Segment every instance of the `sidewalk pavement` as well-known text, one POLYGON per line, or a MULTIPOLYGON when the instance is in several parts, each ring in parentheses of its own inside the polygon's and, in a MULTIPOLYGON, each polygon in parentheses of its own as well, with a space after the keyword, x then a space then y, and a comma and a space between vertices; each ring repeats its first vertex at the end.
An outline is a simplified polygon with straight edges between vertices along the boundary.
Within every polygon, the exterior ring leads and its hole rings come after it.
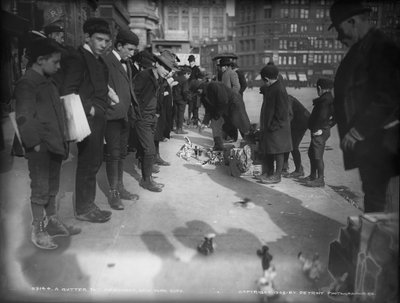
MULTIPOLYGON (((327 167, 338 167, 325 179, 328 185, 323 188, 307 188, 292 180, 283 178, 281 183, 274 185, 259 184, 251 177, 230 177, 226 166, 201 165, 194 160, 186 161, 175 155, 184 143, 184 135, 172 134, 172 139, 160 144, 161 156, 172 164, 162 168, 155 181, 166 184, 162 193, 153 193, 139 187, 140 172, 131 153, 125 161, 125 187, 141 196, 137 202, 124 201, 125 211, 112 211, 112 219, 107 223, 95 224, 74 219, 72 206, 76 160, 76 148, 72 147, 70 158, 63 163, 59 197, 59 211, 65 222, 82 228, 81 234, 68 238, 55 238, 60 247, 54 251, 40 251, 30 242, 31 220, 29 200, 30 192, 26 159, 9 157, 9 150, 2 153, 1 188, 0 196, 3 233, 2 257, 3 265, 2 291, 5 299, 26 300, 30 302, 91 301, 117 302, 123 300, 130 302, 154 301, 189 302, 255 302, 259 300, 255 281, 262 276, 261 260, 255 252, 264 244, 268 245, 277 273, 274 283, 278 293, 274 302, 330 302, 326 295, 314 292, 331 283, 332 279, 327 271, 329 243, 337 238, 340 227, 346 224, 348 216, 361 214, 359 210, 329 186, 349 186, 356 194, 359 188, 352 189, 350 183, 341 183, 352 178, 342 172, 336 164, 341 155, 334 140, 331 141, 332 150, 326 151, 327 167), (309 258, 317 251, 324 268, 321 277, 315 285, 305 277, 297 256, 300 251, 309 258), (215 233, 215 252, 207 256, 199 254, 196 249, 207 233, 215 233), (253 208, 238 207, 236 203, 247 198, 254 204, 253 208)), ((106 196, 108 190, 104 164, 99 173, 96 203, 103 209, 109 209, 106 196)), ((206 128, 200 135, 195 129, 186 129, 193 144, 209 147, 213 145, 211 130, 206 128)), ((257 101, 250 91, 247 95, 254 106, 246 104, 248 112, 256 112, 257 101)), ((12 134, 11 126, 5 121, 7 143, 9 148, 12 134)), ((302 148, 303 162, 308 162, 302 148)), ((307 145, 305 137, 302 147, 307 145)))

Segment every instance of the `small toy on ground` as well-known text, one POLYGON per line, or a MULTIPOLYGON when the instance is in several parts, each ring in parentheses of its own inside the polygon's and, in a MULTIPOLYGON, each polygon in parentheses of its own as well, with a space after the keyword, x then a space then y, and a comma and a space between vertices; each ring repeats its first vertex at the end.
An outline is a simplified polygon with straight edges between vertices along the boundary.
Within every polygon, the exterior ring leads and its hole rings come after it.
POLYGON ((205 235, 203 241, 199 246, 198 244, 197 250, 201 253, 205 255, 208 255, 214 252, 215 246, 214 242, 213 244, 213 239, 215 238, 215 234, 214 233, 210 233, 210 234, 205 235))
POLYGON ((264 275, 261 277, 256 281, 257 289, 259 293, 259 297, 260 301, 265 303, 269 301, 271 299, 277 296, 277 294, 274 283, 274 278, 275 278, 277 274, 274 266, 272 265, 268 268, 269 269, 264 271, 264 275))
POLYGON ((322 270, 322 265, 319 259, 319 254, 315 253, 312 258, 313 259, 306 258, 308 257, 303 256, 302 252, 298 252, 298 258, 302 264, 302 269, 304 273, 307 277, 308 278, 314 282, 316 282, 320 277, 322 270))
POLYGON ((263 245, 262 248, 257 250, 257 255, 261 258, 262 268, 264 272, 269 269, 271 261, 273 258, 273 257, 269 252, 269 248, 267 245, 263 245))

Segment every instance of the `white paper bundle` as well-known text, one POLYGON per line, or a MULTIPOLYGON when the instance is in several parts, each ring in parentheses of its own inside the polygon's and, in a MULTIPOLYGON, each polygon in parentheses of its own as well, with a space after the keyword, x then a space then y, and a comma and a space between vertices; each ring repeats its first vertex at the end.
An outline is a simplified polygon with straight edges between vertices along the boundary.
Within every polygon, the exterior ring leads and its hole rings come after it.
POLYGON ((79 95, 75 94, 69 94, 61 97, 65 115, 65 120, 66 136, 68 141, 74 141, 81 142, 85 138, 91 134, 90 126, 89 125, 82 104, 81 100, 79 95))

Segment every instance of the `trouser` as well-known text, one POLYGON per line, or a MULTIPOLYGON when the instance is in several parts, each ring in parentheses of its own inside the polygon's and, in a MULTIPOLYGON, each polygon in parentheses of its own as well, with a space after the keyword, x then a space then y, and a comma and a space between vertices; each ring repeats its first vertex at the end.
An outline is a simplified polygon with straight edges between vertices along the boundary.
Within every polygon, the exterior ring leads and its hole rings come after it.
POLYGON ((56 202, 56 196, 59 190, 61 165, 63 157, 48 151, 45 144, 40 144, 40 151, 36 152, 33 150, 26 151, 26 155, 28 162, 29 175, 31 182, 30 186, 31 188, 31 206, 33 219, 41 220, 43 217, 43 209, 45 209, 48 216, 54 215, 57 211, 56 202))
POLYGON ((143 179, 148 180, 145 178, 151 177, 151 170, 156 152, 154 137, 157 120, 156 116, 149 116, 136 121, 135 128, 136 135, 139 145, 138 152, 141 154, 137 155, 142 159, 142 175, 143 179))
POLYGON ((127 154, 127 148, 129 133, 129 123, 124 119, 120 119, 116 120, 111 120, 107 121, 106 132, 105 130, 106 150, 106 168, 107 176, 110 188, 113 190, 118 188, 118 185, 122 185, 123 165, 123 161, 127 154))
POLYGON ((197 104, 197 96, 194 96, 193 99, 195 99, 188 102, 188 121, 189 123, 191 119, 195 121, 198 121, 199 117, 198 113, 199 109, 199 108, 197 104))
POLYGON ((268 154, 264 155, 263 164, 262 162, 263 168, 262 174, 263 173, 267 173, 268 176, 275 174, 280 176, 282 172, 284 160, 284 153, 279 153, 281 154, 268 154))
MULTIPOLYGON (((292 128, 291 131, 292 146, 293 150, 291 152, 295 166, 295 171, 299 171, 299 170, 302 166, 301 155, 299 150, 299 146, 303 138, 306 131, 307 130, 297 130, 292 128)), ((288 152, 284 154, 284 164, 283 169, 288 171, 289 167, 288 161, 290 152, 288 152)))
POLYGON ((106 125, 106 117, 104 112, 96 107, 95 116, 88 116, 88 122, 92 133, 82 141, 77 144, 78 150, 78 156, 75 187, 75 208, 77 214, 84 214, 91 210, 94 206, 94 202, 96 194, 96 176, 101 166, 103 158, 103 151, 104 137, 106 125))
POLYGON ((214 138, 217 137, 223 137, 223 129, 224 119, 221 115, 218 119, 211 119, 210 126, 212 130, 212 134, 214 138))
POLYGON ((175 109, 175 121, 177 129, 179 129, 183 127, 184 113, 186 105, 185 103, 176 103, 178 102, 174 103, 175 109))

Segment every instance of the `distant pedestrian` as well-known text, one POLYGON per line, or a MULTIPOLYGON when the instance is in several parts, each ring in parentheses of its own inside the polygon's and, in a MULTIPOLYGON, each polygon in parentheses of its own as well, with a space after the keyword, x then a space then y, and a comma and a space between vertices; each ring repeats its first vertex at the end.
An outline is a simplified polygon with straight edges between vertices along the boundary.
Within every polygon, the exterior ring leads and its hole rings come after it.
POLYGON ((313 108, 308 123, 308 127, 311 133, 311 142, 308 150, 308 154, 310 161, 310 175, 302 180, 305 182, 304 186, 313 187, 322 187, 325 185, 324 178, 324 163, 323 158, 326 142, 330 136, 330 128, 334 125, 333 97, 332 93, 333 85, 333 81, 325 78, 318 79, 316 84, 317 88, 317 92, 319 97, 313 100, 313 108))
POLYGON ((247 87, 247 83, 246 79, 242 70, 240 70, 238 64, 235 62, 233 62, 232 65, 232 70, 237 73, 240 86, 239 92, 242 97, 243 95, 243 94, 247 87))
POLYGON ((188 102, 188 116, 187 125, 192 124, 196 126, 198 125, 199 117, 199 106, 198 95, 196 91, 190 88, 197 87, 198 85, 198 81, 202 79, 203 77, 202 73, 200 69, 196 64, 196 60, 194 55, 189 55, 188 60, 191 69, 191 73, 189 78, 189 90, 190 94, 188 102))
POLYGON ((124 206, 121 199, 128 200, 137 200, 139 196, 128 191, 125 187, 123 182, 124 160, 127 154, 127 150, 130 127, 129 115, 134 122, 140 114, 137 101, 133 97, 132 76, 131 65, 128 58, 132 57, 139 43, 139 39, 136 34, 129 30, 120 30, 117 35, 114 44, 114 49, 110 53, 103 57, 104 61, 108 68, 109 72, 109 78, 108 83, 112 90, 114 90, 118 98, 119 102, 107 108, 106 114, 107 118, 107 123, 105 132, 106 148, 106 172, 109 185, 108 201, 112 209, 123 210, 124 206))
POLYGON ((289 152, 284 154, 284 161, 283 172, 282 176, 292 178, 298 178, 304 176, 304 169, 302 164, 301 155, 299 150, 299 146, 308 127, 308 120, 310 116, 310 113, 299 100, 292 96, 288 95, 289 106, 292 147, 291 155, 292 155, 295 168, 293 172, 289 173, 289 152))
POLYGON ((184 114, 186 105, 189 101, 189 84, 188 80, 190 76, 191 71, 189 67, 184 67, 179 71, 177 73, 176 80, 178 84, 172 88, 173 93, 174 113, 176 128, 175 132, 178 134, 188 134, 183 129, 184 114))
POLYGON ((33 217, 31 239, 34 245, 42 249, 54 249, 58 247, 51 237, 58 236, 70 236, 80 232, 79 228, 67 226, 59 219, 56 202, 56 196, 59 190, 60 174, 62 160, 68 158, 68 148, 64 132, 64 119, 58 90, 51 77, 60 68, 61 50, 56 42, 47 38, 39 38, 32 42, 29 51, 30 67, 18 82, 15 88, 16 108, 16 119, 23 144, 25 148, 31 182, 31 209, 33 217), (45 215, 49 224, 45 225, 45 215))
POLYGON ((289 115, 289 103, 286 89, 281 81, 278 77, 279 71, 275 65, 265 65, 260 73, 262 78, 266 85, 266 89, 263 89, 263 103, 260 116, 260 130, 261 134, 260 145, 260 151, 263 156, 263 171, 258 180, 262 183, 271 184, 280 183, 284 160, 284 153, 292 151, 292 145, 290 124, 289 115))
POLYGON ((105 53, 108 48, 111 41, 111 34, 108 22, 104 19, 98 18, 89 18, 83 25, 83 30, 85 39, 85 43, 79 47, 75 54, 69 57, 65 68, 61 91, 61 95, 79 94, 92 133, 82 141, 77 143, 78 151, 78 157, 75 182, 75 203, 74 205, 75 217, 79 220, 87 221, 95 223, 103 223, 107 221, 111 218, 111 211, 100 210, 95 203, 96 191, 97 184, 96 180, 96 176, 101 166, 103 159, 103 147, 106 124, 106 112, 110 104, 108 93, 108 69, 101 56, 105 53))
POLYGON ((399 47, 369 21, 369 14, 371 8, 363 6, 359 1, 337 1, 330 7, 330 15, 332 22, 330 28, 334 27, 338 34, 337 40, 349 48, 337 71, 334 82, 334 101, 335 117, 338 127, 344 159, 344 166, 346 170, 358 167, 364 193, 364 212, 383 212, 386 207, 386 192, 391 178, 399 175, 399 113, 400 91, 400 52, 399 47))

